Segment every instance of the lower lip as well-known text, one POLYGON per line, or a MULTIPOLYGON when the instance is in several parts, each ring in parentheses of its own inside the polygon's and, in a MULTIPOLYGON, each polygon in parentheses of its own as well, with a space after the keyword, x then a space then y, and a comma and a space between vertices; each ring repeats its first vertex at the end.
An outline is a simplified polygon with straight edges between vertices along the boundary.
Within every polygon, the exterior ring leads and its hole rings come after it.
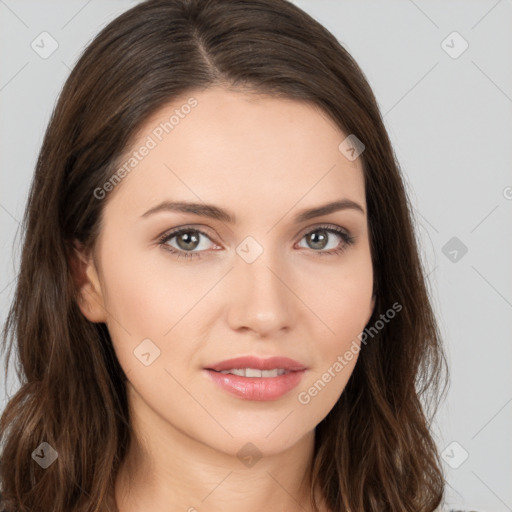
POLYGON ((276 400, 297 386, 301 380, 306 370, 297 371, 293 371, 283 375, 274 377, 243 377, 231 374, 225 374, 211 370, 205 370, 213 380, 217 384, 223 389, 238 397, 246 400, 263 401, 276 400))

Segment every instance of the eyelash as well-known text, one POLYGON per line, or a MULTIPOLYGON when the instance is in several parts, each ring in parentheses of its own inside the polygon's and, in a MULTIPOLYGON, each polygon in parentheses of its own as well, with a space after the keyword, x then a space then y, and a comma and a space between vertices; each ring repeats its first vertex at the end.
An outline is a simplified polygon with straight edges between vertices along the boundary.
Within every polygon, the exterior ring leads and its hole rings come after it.
MULTIPOLYGON (((184 227, 173 231, 165 233, 159 238, 158 243, 164 249, 176 256, 179 260, 180 258, 191 259, 195 257, 202 258, 201 253, 206 251, 200 251, 194 252, 178 250, 168 245, 167 242, 173 238, 185 232, 195 232, 205 236, 206 237, 211 240, 211 238, 204 232, 199 229, 190 227, 184 227)), ((308 235, 321 230, 339 235, 343 239, 342 246, 328 251, 312 251, 321 256, 334 256, 343 253, 349 246, 353 245, 355 238, 340 228, 328 225, 326 226, 318 226, 304 234, 301 239, 308 235)))

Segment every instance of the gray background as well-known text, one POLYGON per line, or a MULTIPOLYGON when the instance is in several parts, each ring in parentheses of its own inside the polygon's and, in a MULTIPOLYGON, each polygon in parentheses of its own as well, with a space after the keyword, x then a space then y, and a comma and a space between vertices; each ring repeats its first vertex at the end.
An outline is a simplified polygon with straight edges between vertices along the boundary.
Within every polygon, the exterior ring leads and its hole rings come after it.
MULTIPOLYGON (((449 486, 447 503, 452 507, 491 512, 512 511, 512 377, 510 373, 512 349, 512 238, 512 138, 512 0, 470 1, 298 1, 294 2, 330 29, 359 63, 374 89, 415 207, 417 227, 433 300, 447 348, 451 370, 451 389, 438 417, 436 431, 449 486), (465 39, 469 46, 461 55, 465 39)), ((14 243, 44 130, 59 92, 80 52, 107 22, 138 2, 117 0, 49 1, 0 0, 0 227, 0 320, 3 325, 14 287, 19 251, 14 243), (43 59, 30 45, 45 30, 59 43, 55 53, 43 59)), ((0 411, 18 386, 11 377, 6 390, 0 391, 0 411)))

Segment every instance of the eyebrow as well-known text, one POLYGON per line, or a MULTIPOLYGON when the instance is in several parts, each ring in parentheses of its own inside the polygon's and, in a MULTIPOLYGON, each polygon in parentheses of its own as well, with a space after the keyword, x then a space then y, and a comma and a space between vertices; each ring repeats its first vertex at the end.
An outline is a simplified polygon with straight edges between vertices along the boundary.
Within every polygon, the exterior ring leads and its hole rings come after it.
MULTIPOLYGON (((169 212, 190 213, 196 215, 214 219, 228 223, 236 224, 236 216, 223 208, 210 204, 181 201, 164 201, 144 213, 141 217, 147 217, 154 214, 162 212, 169 212)), ((365 211, 361 205, 349 199, 343 199, 300 211, 293 220, 297 223, 302 222, 338 211, 348 209, 358 211, 365 216, 365 211)))

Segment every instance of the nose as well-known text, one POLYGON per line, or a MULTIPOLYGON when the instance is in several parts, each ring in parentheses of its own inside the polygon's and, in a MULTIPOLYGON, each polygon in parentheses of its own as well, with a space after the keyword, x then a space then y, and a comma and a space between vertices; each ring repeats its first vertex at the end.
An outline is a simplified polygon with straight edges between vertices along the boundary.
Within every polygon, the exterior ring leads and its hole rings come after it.
POLYGON ((237 256, 233 270, 230 274, 228 294, 229 299, 228 323, 233 330, 240 331, 250 331, 261 337, 272 337, 281 335, 292 327, 298 318, 298 300, 293 292, 293 273, 275 258, 270 256, 270 251, 264 251, 252 264, 237 256))

